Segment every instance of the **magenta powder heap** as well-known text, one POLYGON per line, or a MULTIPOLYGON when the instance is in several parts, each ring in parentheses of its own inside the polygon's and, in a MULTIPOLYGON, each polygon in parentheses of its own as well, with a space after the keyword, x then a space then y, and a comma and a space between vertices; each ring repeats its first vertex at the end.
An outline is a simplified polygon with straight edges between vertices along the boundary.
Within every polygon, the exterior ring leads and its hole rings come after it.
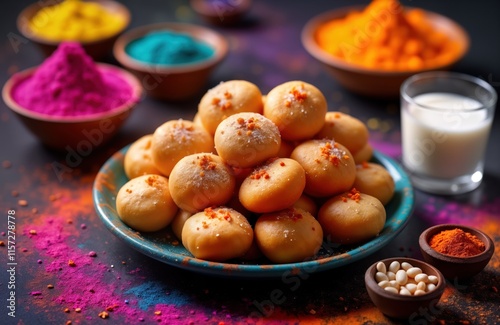
POLYGON ((104 69, 99 67, 85 52, 79 43, 69 42, 62 42, 57 50, 38 67, 33 75, 19 82, 13 89, 12 94, 14 101, 24 108, 34 112, 52 116, 79 117, 106 112, 130 102, 134 102, 138 100, 135 96, 131 85, 114 69, 104 69))

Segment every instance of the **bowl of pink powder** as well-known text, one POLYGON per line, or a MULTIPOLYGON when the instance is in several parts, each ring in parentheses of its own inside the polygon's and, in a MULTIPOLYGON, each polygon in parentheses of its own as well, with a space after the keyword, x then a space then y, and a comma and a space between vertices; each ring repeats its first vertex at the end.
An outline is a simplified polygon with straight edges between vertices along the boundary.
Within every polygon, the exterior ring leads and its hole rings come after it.
POLYGON ((51 148, 63 150, 86 150, 97 147, 105 143, 114 136, 129 116, 142 95, 142 87, 137 78, 123 69, 110 65, 95 62, 85 52, 79 43, 71 42, 63 42, 56 51, 39 66, 16 73, 4 85, 2 95, 6 104, 33 134, 39 138, 42 143, 51 148))

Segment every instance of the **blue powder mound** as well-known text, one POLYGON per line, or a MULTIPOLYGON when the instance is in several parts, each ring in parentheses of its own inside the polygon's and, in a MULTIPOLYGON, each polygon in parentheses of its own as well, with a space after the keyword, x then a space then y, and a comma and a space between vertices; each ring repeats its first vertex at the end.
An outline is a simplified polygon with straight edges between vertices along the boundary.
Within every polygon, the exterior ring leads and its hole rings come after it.
POLYGON ((214 55, 214 49, 206 44, 196 40, 188 34, 178 33, 166 30, 162 31, 153 32, 131 42, 125 48, 126 53, 136 60, 152 64, 169 65, 175 65, 188 64, 202 61, 207 59, 214 55))
POLYGON ((148 308, 157 304, 165 304, 179 306, 186 305, 188 302, 188 297, 177 291, 169 291, 167 288, 156 282, 149 281, 135 287, 133 287, 125 292, 125 294, 132 294, 136 296, 138 301, 138 306, 143 310, 147 310, 148 308))

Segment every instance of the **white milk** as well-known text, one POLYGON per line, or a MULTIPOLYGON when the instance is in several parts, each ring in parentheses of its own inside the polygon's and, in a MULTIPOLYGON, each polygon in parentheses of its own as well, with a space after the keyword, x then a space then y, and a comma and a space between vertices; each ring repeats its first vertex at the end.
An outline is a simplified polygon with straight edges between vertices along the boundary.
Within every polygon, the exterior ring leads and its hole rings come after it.
POLYGON ((403 107, 402 118, 402 129, 403 161, 405 165, 411 172, 426 175, 432 177, 449 179, 473 173, 482 164, 492 119, 487 117, 487 109, 474 110, 481 107, 481 103, 473 99, 460 95, 449 93, 436 92, 418 95, 413 100, 421 106, 406 103, 407 107, 403 107))

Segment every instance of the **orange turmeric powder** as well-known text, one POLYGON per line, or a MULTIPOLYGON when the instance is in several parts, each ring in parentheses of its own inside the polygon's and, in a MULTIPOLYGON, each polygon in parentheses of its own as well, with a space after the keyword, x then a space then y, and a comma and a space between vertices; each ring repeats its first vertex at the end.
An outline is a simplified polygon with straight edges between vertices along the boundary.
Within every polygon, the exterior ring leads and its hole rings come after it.
POLYGON ((419 9, 405 10, 398 0, 373 0, 363 11, 350 12, 343 18, 329 21, 320 26, 315 35, 318 45, 330 54, 347 62, 364 67, 394 71, 415 70, 435 67, 448 64, 459 55, 462 47, 458 42, 436 28, 431 24, 423 10, 419 9))

